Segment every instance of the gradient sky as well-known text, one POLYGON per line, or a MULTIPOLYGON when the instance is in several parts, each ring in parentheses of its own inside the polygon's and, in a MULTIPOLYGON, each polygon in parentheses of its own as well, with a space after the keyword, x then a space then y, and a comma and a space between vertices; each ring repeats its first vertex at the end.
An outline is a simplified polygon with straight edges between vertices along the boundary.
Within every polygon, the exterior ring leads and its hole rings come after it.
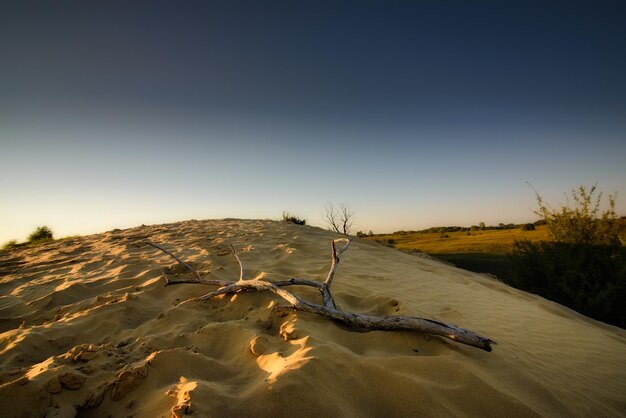
POLYGON ((596 183, 607 193, 618 191, 618 212, 625 214, 626 150, 626 2, 382 2, 236 2, 3 1, 0 5, 0 243, 13 238, 23 241, 37 225, 48 224, 59 237, 167 221, 231 217, 277 219, 285 209, 321 227, 324 202, 345 202, 356 211, 356 229, 380 232, 444 225, 535 221, 533 185, 552 204, 564 203, 563 193, 579 185, 596 183))

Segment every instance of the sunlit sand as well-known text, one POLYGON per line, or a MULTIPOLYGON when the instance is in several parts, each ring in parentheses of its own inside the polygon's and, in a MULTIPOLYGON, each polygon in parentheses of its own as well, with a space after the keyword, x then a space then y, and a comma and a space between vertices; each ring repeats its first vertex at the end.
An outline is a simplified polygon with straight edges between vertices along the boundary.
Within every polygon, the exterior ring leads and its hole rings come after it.
MULTIPOLYGON (((163 271, 175 278, 190 274, 170 257, 143 243, 148 240, 165 245, 209 278, 235 280, 239 277, 239 266, 228 250, 231 243, 238 250, 248 276, 279 281, 295 276, 323 281, 329 265, 329 242, 338 235, 316 228, 272 221, 224 220, 216 221, 192 221, 119 230, 0 253, 0 415, 12 417, 75 416, 153 417, 168 416, 337 416, 360 417, 401 416, 618 416, 626 414, 626 331, 587 318, 557 304, 507 286, 491 278, 356 238, 344 255, 333 282, 333 294, 340 309, 371 315, 410 315, 436 319, 474 330, 498 342, 490 353, 438 337, 408 331, 362 332, 309 313, 297 313, 279 306, 285 302, 270 293, 253 292, 228 295, 205 302, 178 303, 215 288, 186 284, 164 287, 163 271)), ((320 294, 313 288, 292 288, 309 300, 319 300, 320 294)))

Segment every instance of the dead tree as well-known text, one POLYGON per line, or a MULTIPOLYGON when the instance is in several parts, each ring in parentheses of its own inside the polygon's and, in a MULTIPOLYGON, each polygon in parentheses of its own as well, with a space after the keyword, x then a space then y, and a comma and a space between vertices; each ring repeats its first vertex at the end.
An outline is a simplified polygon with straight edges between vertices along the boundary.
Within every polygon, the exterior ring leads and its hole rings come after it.
POLYGON ((355 212, 350 210, 348 206, 343 203, 340 203, 338 209, 330 201, 325 206, 325 213, 324 218, 330 229, 340 234, 349 235, 353 223, 353 219, 355 212))
POLYGON ((216 280, 203 277, 194 268, 160 245, 150 242, 146 244, 156 248, 170 256, 182 266, 193 274, 193 279, 171 280, 163 270, 163 275, 166 281, 165 286, 181 284, 194 284, 214 286, 220 286, 217 290, 212 291, 201 296, 181 302, 200 301, 207 301, 219 295, 228 294, 251 290, 272 292, 287 302, 289 308, 298 311, 308 312, 333 319, 349 326, 371 330, 411 330, 436 335, 488 351, 495 342, 472 331, 438 321, 414 317, 386 315, 380 316, 365 315, 347 312, 338 309, 330 290, 336 270, 342 255, 349 248, 350 240, 342 238, 331 241, 331 262, 329 272, 323 282, 298 278, 293 278, 283 281, 269 281, 261 279, 245 279, 245 270, 241 260, 231 245, 231 249, 240 267, 240 275, 237 281, 216 280), (316 288, 320 291, 323 304, 308 301, 296 294, 285 289, 283 287, 294 286, 308 286, 316 288), (344 243, 341 247, 337 249, 337 243, 344 243))

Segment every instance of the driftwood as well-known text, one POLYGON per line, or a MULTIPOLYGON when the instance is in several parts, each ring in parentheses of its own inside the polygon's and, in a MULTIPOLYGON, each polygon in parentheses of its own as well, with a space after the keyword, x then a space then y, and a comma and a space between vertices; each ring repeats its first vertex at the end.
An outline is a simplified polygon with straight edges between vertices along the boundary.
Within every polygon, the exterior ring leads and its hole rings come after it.
POLYGON ((331 264, 326 279, 322 282, 297 278, 281 281, 270 281, 258 279, 244 279, 245 270, 241 260, 232 246, 230 247, 240 266, 240 275, 238 281, 231 281, 208 279, 201 276, 199 272, 172 253, 161 246, 151 242, 146 243, 151 246, 156 248, 175 259, 181 266, 193 273, 194 279, 171 280, 163 270, 163 275, 166 281, 165 286, 180 284, 197 284, 213 286, 220 288, 188 301, 206 301, 219 295, 234 293, 246 290, 269 291, 280 297, 289 303, 289 307, 297 311, 308 312, 327 317, 351 326, 371 330, 411 330, 436 335, 488 351, 495 342, 472 331, 439 321, 414 317, 386 315, 380 316, 372 316, 346 312, 337 308, 330 289, 340 258, 350 245, 350 239, 343 238, 331 241, 331 264), (321 293, 323 300, 323 304, 313 303, 283 288, 294 285, 316 287, 321 293), (338 249, 337 243, 345 243, 338 249))

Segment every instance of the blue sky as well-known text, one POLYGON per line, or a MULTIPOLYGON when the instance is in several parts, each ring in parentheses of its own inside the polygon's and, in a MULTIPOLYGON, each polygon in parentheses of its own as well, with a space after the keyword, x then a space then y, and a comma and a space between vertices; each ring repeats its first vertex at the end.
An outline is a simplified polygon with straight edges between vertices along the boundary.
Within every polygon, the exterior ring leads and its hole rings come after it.
MULTIPOLYGON (((527 2, 523 4, 444 2, 433 4, 400 2, 200 2, 100 3, 4 2, 0 7, 0 232, 0 241, 23 239, 39 224, 48 224, 58 236, 96 232, 141 224, 224 217, 278 218, 284 209, 321 226, 324 202, 345 202, 356 211, 356 228, 378 232, 434 226, 533 221, 534 196, 529 181, 554 205, 564 201, 563 193, 581 184, 596 184, 607 193, 623 192, 626 181, 626 9, 622 2, 527 2)), ((625 212, 618 196, 618 210, 625 212)))

